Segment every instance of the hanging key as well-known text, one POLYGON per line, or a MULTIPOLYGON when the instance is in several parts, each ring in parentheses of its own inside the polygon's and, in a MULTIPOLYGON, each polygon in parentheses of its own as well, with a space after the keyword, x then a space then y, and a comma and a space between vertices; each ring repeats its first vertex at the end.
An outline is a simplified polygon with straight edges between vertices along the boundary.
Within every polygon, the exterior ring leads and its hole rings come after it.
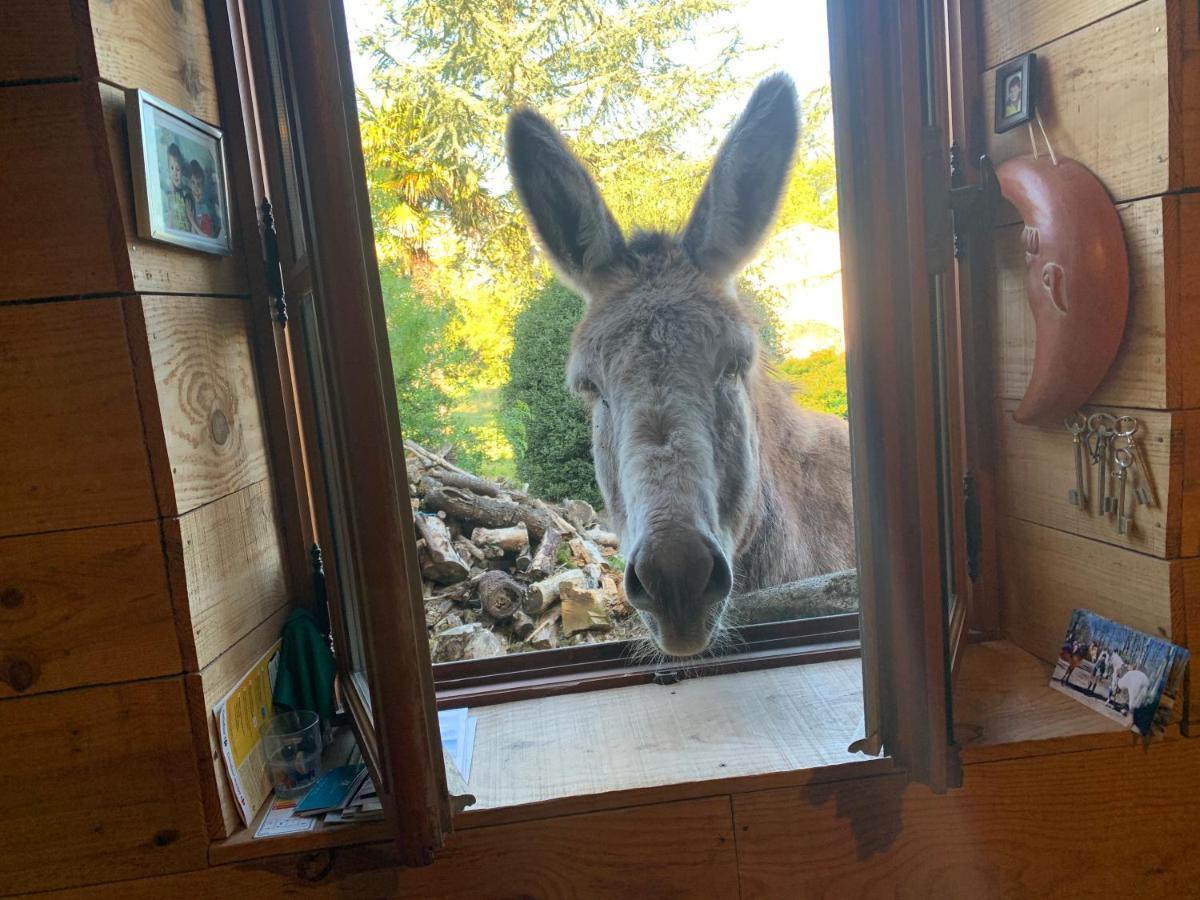
POLYGON ((1122 416, 1115 422, 1115 430, 1117 437, 1121 438, 1135 460, 1136 484, 1135 495, 1140 503, 1146 506, 1156 506, 1158 502, 1154 486, 1153 477, 1136 436, 1139 429, 1139 422, 1136 417, 1122 416))
POLYGON ((1134 454, 1124 447, 1117 447, 1112 453, 1117 485, 1117 515, 1116 524, 1118 533, 1123 535, 1131 532, 1132 526, 1131 518, 1126 516, 1126 483, 1129 469, 1135 465, 1134 454))
POLYGON ((1116 506, 1115 498, 1110 495, 1109 486, 1109 463, 1111 451, 1109 444, 1116 421, 1114 417, 1106 413, 1094 413, 1087 420, 1094 442, 1092 452, 1092 459, 1099 467, 1099 471, 1097 493, 1099 497, 1097 508, 1100 515, 1107 516, 1116 506))
POLYGON ((1088 506, 1086 470, 1086 461, 1087 451, 1085 443, 1085 437, 1088 431, 1088 424, 1086 419, 1081 413, 1077 412, 1064 421, 1065 427, 1071 432, 1073 443, 1075 474, 1075 488, 1068 491, 1067 496, 1069 501, 1072 505, 1085 510, 1088 506))

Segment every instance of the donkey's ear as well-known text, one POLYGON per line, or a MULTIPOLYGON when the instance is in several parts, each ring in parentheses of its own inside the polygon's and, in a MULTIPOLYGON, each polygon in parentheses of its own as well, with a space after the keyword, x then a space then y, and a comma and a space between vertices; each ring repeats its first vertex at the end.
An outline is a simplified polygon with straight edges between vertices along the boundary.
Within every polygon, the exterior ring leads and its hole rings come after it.
POLYGON ((797 139, 797 101, 795 89, 789 77, 781 73, 765 78, 755 90, 747 106, 724 141, 683 234, 683 244, 695 264, 712 276, 721 279, 733 274, 747 263, 773 220, 784 191, 797 139))
POLYGON ((509 166, 518 195, 533 229, 559 275, 582 293, 588 294, 598 286, 623 256, 625 244, 619 228, 591 178, 555 128, 547 120, 531 109, 521 107, 510 116, 507 131, 507 151, 509 166))

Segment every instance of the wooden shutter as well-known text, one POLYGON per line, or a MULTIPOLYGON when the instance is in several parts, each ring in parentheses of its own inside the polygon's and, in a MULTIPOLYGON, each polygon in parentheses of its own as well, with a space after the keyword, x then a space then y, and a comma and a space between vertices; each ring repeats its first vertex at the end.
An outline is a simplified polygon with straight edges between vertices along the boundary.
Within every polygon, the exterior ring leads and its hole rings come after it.
MULTIPOLYGON (((964 478, 971 463, 966 411, 971 395, 963 376, 985 361, 975 359, 962 308, 968 297, 954 261, 950 213, 950 109, 951 56, 945 4, 932 0, 898 4, 888 0, 845 0, 830 4, 831 63, 845 300, 849 400, 859 560, 867 734, 863 749, 883 749, 916 779, 940 791, 960 779, 953 743, 950 695, 952 643, 962 641, 972 582, 967 560, 964 478)), ((955 4, 954 27, 963 27, 955 4)), ((961 73, 961 51, 953 61, 961 73)))
POLYGON ((272 260, 265 279, 273 350, 287 413, 288 435, 272 435, 290 447, 296 513, 309 522, 296 533, 313 536, 321 547, 339 667, 339 686, 383 801, 396 827, 397 846, 406 865, 428 864, 452 822, 437 721, 406 472, 363 167, 344 13, 339 0, 229 0, 209 6, 212 29, 227 80, 238 75, 224 96, 237 96, 246 130, 247 172, 257 210, 270 197, 279 262, 272 260))

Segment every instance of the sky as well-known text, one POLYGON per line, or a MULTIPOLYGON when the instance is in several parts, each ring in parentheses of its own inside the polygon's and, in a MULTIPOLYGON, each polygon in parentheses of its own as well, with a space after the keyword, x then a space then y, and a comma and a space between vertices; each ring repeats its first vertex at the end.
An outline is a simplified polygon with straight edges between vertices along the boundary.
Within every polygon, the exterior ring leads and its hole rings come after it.
MULTIPOLYGON (((801 97, 829 81, 827 16, 825 0, 745 0, 731 13, 732 20, 721 18, 712 20, 714 31, 736 23, 747 46, 765 45, 767 49, 745 64, 747 75, 761 69, 786 71, 793 79, 801 97)), ((781 313, 785 330, 793 333, 805 331, 804 324, 813 320, 836 330, 840 338, 843 317, 836 240, 833 236, 801 232, 783 237, 777 248, 765 247, 764 252, 769 255, 773 281, 788 289, 788 303, 781 313)), ((379 0, 344 0, 351 42, 371 29, 379 17, 379 0)), ((699 62, 713 58, 719 37, 711 43, 701 40, 681 48, 679 60, 686 62, 691 55, 699 62)), ((747 98, 743 96, 731 96, 716 108, 714 121, 730 122, 747 98)), ((355 45, 354 74, 359 88, 369 87, 370 59, 358 53, 355 45)), ((803 334, 793 341, 795 355, 803 355, 813 348, 812 340, 803 334)))

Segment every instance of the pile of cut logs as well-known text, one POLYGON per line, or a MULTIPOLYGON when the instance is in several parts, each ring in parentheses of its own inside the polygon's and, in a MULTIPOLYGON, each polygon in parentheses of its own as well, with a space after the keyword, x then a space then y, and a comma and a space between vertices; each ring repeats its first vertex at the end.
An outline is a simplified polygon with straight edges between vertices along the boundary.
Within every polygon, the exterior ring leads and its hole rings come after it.
POLYGON ((405 441, 406 457, 424 588, 426 618, 433 662, 448 662, 639 636, 643 628, 625 599, 622 586, 623 563, 618 554, 618 542, 589 504, 576 500, 553 506, 517 488, 471 474, 415 442, 405 441))

